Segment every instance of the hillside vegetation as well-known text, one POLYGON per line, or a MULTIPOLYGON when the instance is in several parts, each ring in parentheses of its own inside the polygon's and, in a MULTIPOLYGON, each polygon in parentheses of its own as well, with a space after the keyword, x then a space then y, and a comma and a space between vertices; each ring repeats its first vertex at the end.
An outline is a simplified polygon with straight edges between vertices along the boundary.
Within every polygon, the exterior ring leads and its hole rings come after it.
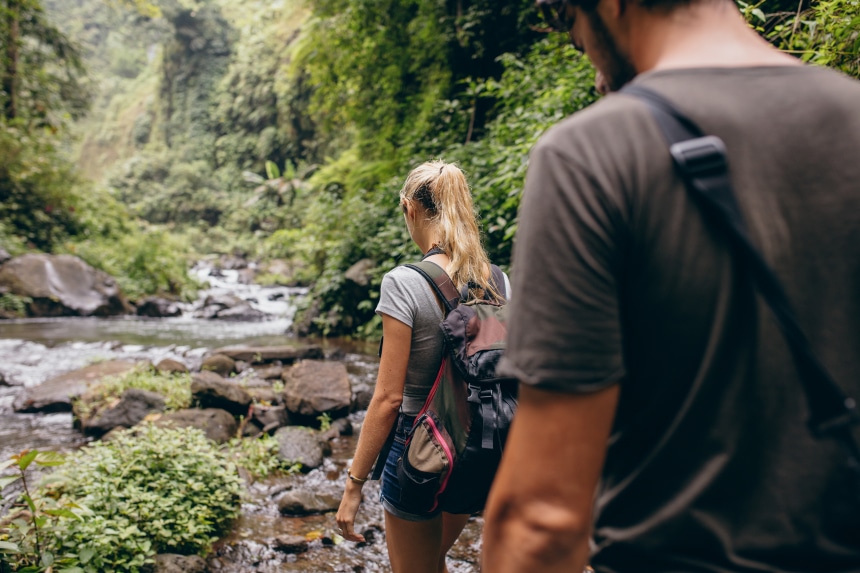
MULTIPOLYGON (((11 115, 9 89, 1 97, 0 154, 11 159, 0 166, 0 245, 13 253, 35 250, 76 253, 117 276, 132 297, 157 292, 181 297, 193 288, 183 271, 191 257, 214 253, 237 253, 259 261, 283 260, 293 275, 262 277, 312 286, 301 331, 329 335, 375 335, 380 327, 372 312, 382 274, 398 262, 417 258, 397 211, 397 191, 407 171, 418 163, 438 157, 459 163, 471 180, 492 260, 508 266, 529 148, 547 127, 595 100, 592 68, 558 35, 547 34, 531 0, 128 0, 0 0, 7 13, 28 14, 28 27, 20 26, 18 69, 4 53, 4 87, 20 77, 11 115), (371 260, 371 288, 359 298, 344 288, 344 271, 362 258, 371 260)), ((738 3, 752 25, 771 41, 804 59, 860 76, 860 3, 856 0, 827 0, 809 5, 767 0, 757 5, 738 3)), ((14 35, 8 16, 0 26, 4 43, 14 35)))

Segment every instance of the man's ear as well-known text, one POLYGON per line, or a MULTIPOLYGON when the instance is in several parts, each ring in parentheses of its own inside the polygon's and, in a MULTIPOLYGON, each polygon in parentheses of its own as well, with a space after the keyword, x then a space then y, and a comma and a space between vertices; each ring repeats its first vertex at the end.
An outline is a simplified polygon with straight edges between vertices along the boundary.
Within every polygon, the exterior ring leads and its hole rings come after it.
POLYGON ((627 6, 627 0, 599 0, 597 10, 603 12, 604 15, 613 19, 618 19, 625 13, 627 6))

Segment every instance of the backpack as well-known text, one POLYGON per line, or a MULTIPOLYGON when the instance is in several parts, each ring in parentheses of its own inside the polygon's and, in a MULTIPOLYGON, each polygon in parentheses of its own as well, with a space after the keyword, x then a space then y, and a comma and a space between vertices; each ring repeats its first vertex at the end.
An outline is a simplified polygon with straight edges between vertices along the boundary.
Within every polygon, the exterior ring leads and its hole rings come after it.
MULTIPOLYGON (((398 460, 397 475, 402 494, 401 505, 413 513, 429 513, 438 510, 459 514, 474 513, 483 509, 501 457, 510 424, 517 406, 517 383, 515 379, 496 376, 496 368, 504 352, 506 335, 506 300, 493 301, 488 294, 482 300, 463 302, 445 271, 432 262, 405 265, 423 275, 444 304, 445 316, 440 325, 444 339, 443 358, 432 388, 408 435, 403 456, 398 460)), ((503 272, 493 264, 492 279, 498 293, 505 295, 503 272)))

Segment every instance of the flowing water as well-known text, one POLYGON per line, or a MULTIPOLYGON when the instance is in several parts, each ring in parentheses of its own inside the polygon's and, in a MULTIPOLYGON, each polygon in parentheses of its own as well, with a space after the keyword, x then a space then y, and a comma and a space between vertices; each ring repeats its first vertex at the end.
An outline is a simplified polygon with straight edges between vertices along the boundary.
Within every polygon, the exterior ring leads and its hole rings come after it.
MULTIPOLYGON (((183 305, 181 317, 154 319, 127 317, 108 319, 74 318, 12 320, 0 321, 0 461, 24 449, 68 451, 84 445, 87 440, 73 428, 71 414, 17 414, 12 411, 12 401, 26 387, 37 385, 49 378, 106 359, 150 360, 153 364, 165 358, 176 358, 193 369, 210 349, 234 344, 257 345, 288 345, 310 342, 287 336, 286 331, 292 321, 296 299, 305 293, 304 289, 240 284, 238 271, 217 271, 202 265, 191 271, 199 279, 210 284, 197 301, 183 305), (253 322, 232 322, 194 318, 207 296, 236 295, 267 315, 269 320, 253 322)), ((336 533, 333 513, 300 517, 282 517, 277 510, 277 495, 289 488, 298 487, 339 495, 346 469, 355 446, 355 436, 343 436, 333 440, 333 453, 322 467, 307 474, 248 484, 242 514, 229 534, 215 545, 208 564, 211 570, 218 573, 321 572, 389 572, 383 529, 383 512, 378 500, 378 483, 369 481, 356 529, 366 534, 367 544, 344 542, 336 533), (275 537, 286 534, 303 536, 310 541, 308 552, 290 556, 273 549, 275 537)), ((309 341, 322 345, 328 357, 345 363, 354 386, 373 386, 378 366, 373 347, 347 341, 309 341)), ((449 569, 450 573, 476 572, 480 543, 481 518, 473 518, 450 554, 449 569)), ((351 414, 354 425, 359 428, 364 413, 351 414)))

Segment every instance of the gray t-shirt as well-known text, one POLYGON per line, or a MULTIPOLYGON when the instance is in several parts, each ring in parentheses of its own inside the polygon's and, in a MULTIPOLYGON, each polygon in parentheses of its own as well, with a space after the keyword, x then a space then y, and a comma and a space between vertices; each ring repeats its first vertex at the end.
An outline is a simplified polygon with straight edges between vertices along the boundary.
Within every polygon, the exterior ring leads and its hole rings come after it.
MULTIPOLYGON (((646 106, 629 96, 616 93, 553 127, 532 150, 513 260, 514 299, 511 305, 505 366, 524 382, 550 391, 584 393, 620 383, 620 400, 595 506, 593 566, 601 573, 658 572, 860 572, 860 491, 835 443, 813 440, 805 424, 809 414, 792 360, 770 312, 754 294, 747 275, 727 247, 726 235, 706 222, 673 168, 667 145, 646 106)), ((814 349, 844 391, 860 400, 860 83, 828 69, 800 66, 659 71, 643 75, 635 81, 663 93, 707 133, 719 136, 727 146, 733 185, 752 235, 783 282, 814 349)))
MULTIPOLYGON (((423 276, 413 269, 403 266, 398 266, 384 276, 380 291, 380 300, 376 309, 376 313, 389 315, 412 328, 412 339, 405 383, 402 407, 403 412, 409 415, 416 415, 424 404, 438 372, 442 357, 443 341, 440 325, 443 316, 442 309, 431 287, 423 276)), ((511 292, 509 280, 505 274, 505 288, 507 293, 511 292)))

